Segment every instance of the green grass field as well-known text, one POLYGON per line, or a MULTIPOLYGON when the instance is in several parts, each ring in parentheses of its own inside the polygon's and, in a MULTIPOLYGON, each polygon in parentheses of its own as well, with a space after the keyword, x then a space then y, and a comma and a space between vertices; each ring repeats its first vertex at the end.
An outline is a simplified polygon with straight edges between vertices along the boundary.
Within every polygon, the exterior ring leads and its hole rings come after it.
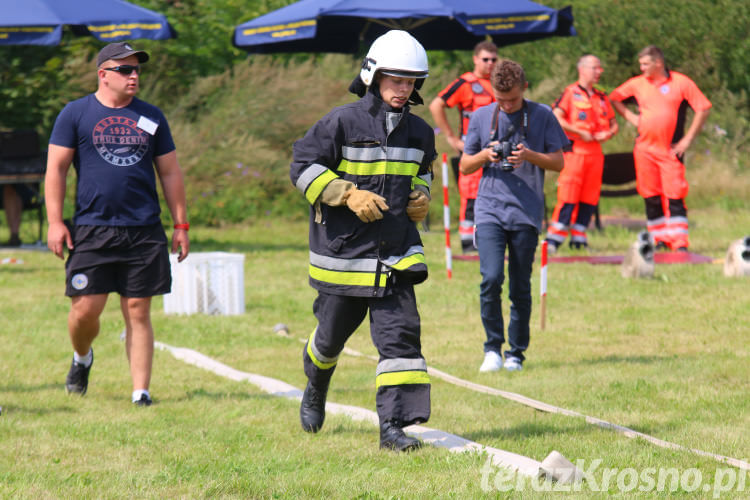
MULTIPOLYGON (((509 479, 480 454, 455 454, 433 446, 405 456, 379 450, 376 427, 332 414, 319 434, 309 435, 300 430, 297 402, 268 395, 250 384, 231 381, 179 361, 164 351, 156 351, 152 388, 155 406, 135 409, 130 402, 130 379, 120 333, 123 326, 115 296, 104 312, 88 394, 83 398, 66 396, 63 383, 72 355, 65 324, 69 301, 63 296, 64 264, 48 252, 2 252, 0 258, 21 257, 23 264, 0 264, 0 407, 0 498, 413 498, 552 497, 560 493, 539 491, 539 484, 509 479)), ((431 277, 416 289, 422 320, 423 351, 429 365, 470 381, 519 394, 628 427, 680 445, 741 459, 750 457, 747 335, 750 330, 748 280, 724 278, 720 264, 658 266, 653 280, 624 280, 617 265, 549 264, 547 329, 539 331, 538 265, 533 278, 532 341, 522 373, 479 374, 484 336, 478 313, 478 263, 454 261, 453 279, 445 278, 443 234, 435 216, 432 231, 423 234, 431 277)), ((746 498, 745 473, 689 452, 666 449, 585 423, 582 419, 541 412, 502 398, 481 394, 433 378, 431 420, 425 425, 541 461, 554 449, 589 470, 596 463, 590 480, 573 497, 638 496, 713 497, 715 483, 722 498, 746 498), (657 485, 659 468, 677 473, 676 491, 670 491, 670 478, 657 485), (615 471, 605 485, 603 469, 615 471)), ((164 315, 161 297, 154 302, 153 317, 158 342, 194 349, 241 371, 260 374, 304 388, 300 341, 315 327, 311 309, 314 292, 307 284, 306 223, 262 220, 254 225, 191 230, 193 252, 220 250, 245 254, 246 314, 238 316, 164 315), (271 329, 279 321, 287 324, 294 339, 276 336, 271 329)), ((692 251, 722 259, 728 245, 750 228, 750 213, 709 208, 691 211, 692 251)), ((328 400, 374 410, 374 361, 342 355, 328 400)), ((637 233, 613 226, 589 238, 596 254, 622 254, 637 233)), ((369 355, 376 355, 366 327, 358 330, 347 346, 369 355)))
MULTIPOLYGON (((431 231, 423 235, 431 276, 416 289, 422 320, 422 343, 427 365, 475 383, 518 394, 639 431, 682 446, 744 460, 750 459, 750 417, 748 345, 750 300, 748 279, 724 278, 720 263, 730 242, 750 233, 749 126, 747 97, 748 1, 552 1, 556 9, 573 2, 579 36, 502 47, 501 55, 522 62, 531 79, 527 98, 550 105, 574 78, 575 59, 591 51, 601 56, 606 69, 601 85, 610 91, 637 70, 637 50, 650 43, 662 44, 671 67, 694 78, 714 104, 712 114, 687 155, 692 250, 717 260, 714 264, 658 266, 652 280, 625 280, 616 265, 550 264, 546 330, 539 330, 539 267, 534 269, 531 343, 522 373, 479 374, 484 336, 479 316, 478 263, 455 261, 453 279, 446 279, 437 163, 431 231)), ((0 265, 0 499, 115 498, 328 498, 391 499, 558 498, 546 485, 506 475, 482 454, 456 454, 433 446, 405 456, 379 450, 377 427, 330 414, 321 433, 310 435, 300 430, 298 404, 186 364, 164 351, 156 351, 151 391, 156 404, 148 408, 133 408, 118 300, 113 296, 104 313, 88 395, 83 398, 66 396, 63 383, 70 363, 63 262, 46 252, 0 250, 0 259, 24 260, 0 265)), ((361 61, 347 55, 277 57, 257 54, 237 61, 226 49, 233 12, 260 14, 288 0, 139 1, 140 5, 168 12, 181 37, 170 42, 144 42, 153 59, 145 70, 140 97, 161 107, 168 118, 186 180, 193 252, 224 251, 243 253, 246 313, 240 316, 165 316, 161 297, 154 301, 153 316, 157 341, 198 351, 236 369, 278 379, 303 389, 302 342, 315 326, 311 308, 315 293, 307 284, 306 203, 287 178, 291 144, 332 107, 354 99, 346 90, 361 61), (293 339, 276 336, 271 329, 280 321, 289 325, 293 339)), ((425 425, 540 461, 555 449, 590 472, 590 480, 566 496, 574 498, 749 498, 750 474, 684 450, 664 448, 586 423, 584 419, 542 412, 500 397, 478 393, 432 378, 432 419, 425 425)), ((33 126, 46 135, 63 103, 93 90, 94 42, 69 38, 51 58, 43 48, 8 49, 0 65, 2 122, 8 127, 33 126), (37 60, 46 62, 43 70, 26 67, 37 60)), ((328 400, 375 410, 375 361, 342 355, 328 400)), ((430 53, 430 75, 421 91, 427 102, 471 64, 468 53, 430 53)), ((593 255, 623 254, 638 231, 609 227, 589 235, 593 255)), ((602 214, 643 219, 643 200, 635 197, 601 200, 602 214)), ((604 146, 606 153, 632 150, 635 129, 620 119, 620 133, 604 146)), ((347 345, 369 356, 377 355, 364 326, 347 345)), ((33 213, 24 213, 23 242, 37 240, 33 213)), ((554 203, 554 173, 544 186, 550 211, 554 203)), ((70 177, 65 217, 72 216, 74 177, 70 177)), ((427 105, 412 110, 432 124, 427 105)), ((459 196, 451 189, 454 225, 459 196)), ((0 242, 8 240, 6 223, 0 221, 0 242)), ((437 150, 448 151, 443 134, 438 134, 437 150)))

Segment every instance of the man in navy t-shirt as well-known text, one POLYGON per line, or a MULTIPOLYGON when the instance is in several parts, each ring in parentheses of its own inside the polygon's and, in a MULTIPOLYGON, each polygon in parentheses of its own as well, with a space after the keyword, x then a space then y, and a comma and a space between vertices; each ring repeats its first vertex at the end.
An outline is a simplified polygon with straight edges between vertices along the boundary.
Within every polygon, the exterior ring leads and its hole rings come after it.
POLYGON ((103 48, 97 58, 98 89, 95 93, 69 103, 59 114, 51 134, 45 183, 45 194, 48 219, 48 247, 62 259, 65 244, 70 251, 66 266, 66 294, 73 300, 67 323, 75 355, 66 380, 68 393, 86 394, 93 357, 92 342, 99 332, 99 319, 110 292, 117 292, 126 326, 126 346, 133 385, 132 402, 140 406, 148 406, 152 402, 149 391, 154 344, 154 337, 150 317, 151 297, 170 292, 171 278, 166 236, 160 221, 160 207, 155 183, 158 175, 175 228, 171 249, 174 254, 180 249, 178 260, 182 261, 189 252, 188 228, 184 183, 167 120, 158 108, 136 98, 142 64, 150 58, 146 52, 134 50, 128 43, 112 43, 103 48), (63 222, 63 205, 66 187, 66 176, 72 162, 77 174, 75 213, 72 227, 63 222))
POLYGON ((487 339, 484 345, 485 357, 479 371, 486 372, 497 371, 503 367, 510 371, 521 370, 529 340, 529 323, 532 299, 530 277, 543 217, 544 203, 544 170, 559 171, 564 167, 562 150, 569 142, 550 108, 522 98, 528 84, 522 67, 514 61, 504 60, 497 63, 491 76, 496 103, 477 109, 471 117, 460 165, 462 173, 468 174, 484 166, 475 206, 476 236, 482 279, 480 287, 480 312, 487 339), (505 246, 508 250, 509 297, 511 302, 508 336, 510 347, 505 353, 504 364, 501 353, 504 337, 504 325, 501 307, 501 290, 504 279, 505 246), (500 142, 507 142, 512 146, 500 155, 492 147, 500 142))

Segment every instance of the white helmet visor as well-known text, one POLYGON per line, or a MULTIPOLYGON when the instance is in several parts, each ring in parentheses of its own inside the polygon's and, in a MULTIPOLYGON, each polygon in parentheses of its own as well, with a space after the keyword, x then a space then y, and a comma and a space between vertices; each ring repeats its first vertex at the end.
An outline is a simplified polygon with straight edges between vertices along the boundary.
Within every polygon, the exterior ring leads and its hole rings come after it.
POLYGON ((396 77, 409 78, 422 79, 428 76, 428 71, 421 71, 417 72, 413 71, 408 71, 396 69, 380 68, 379 71, 383 74, 396 77))

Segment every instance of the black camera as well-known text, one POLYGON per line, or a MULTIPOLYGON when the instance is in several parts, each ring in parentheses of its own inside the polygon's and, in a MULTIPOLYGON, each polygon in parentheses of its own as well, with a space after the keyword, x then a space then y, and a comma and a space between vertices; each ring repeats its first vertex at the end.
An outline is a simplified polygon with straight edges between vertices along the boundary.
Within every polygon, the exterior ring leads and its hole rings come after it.
POLYGON ((501 162, 500 166, 503 171, 510 172, 514 170, 514 164, 508 160, 508 157, 512 155, 515 148, 516 150, 517 144, 512 143, 509 141, 502 141, 497 144, 493 146, 493 152, 498 155, 501 162))

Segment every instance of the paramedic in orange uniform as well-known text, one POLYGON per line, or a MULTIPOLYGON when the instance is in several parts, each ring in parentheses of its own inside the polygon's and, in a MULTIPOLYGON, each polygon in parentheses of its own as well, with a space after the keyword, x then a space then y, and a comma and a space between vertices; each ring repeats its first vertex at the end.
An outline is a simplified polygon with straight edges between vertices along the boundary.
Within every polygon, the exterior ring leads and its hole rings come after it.
POLYGON ((595 55, 584 55, 577 63, 579 77, 577 82, 568 86, 553 105, 553 112, 572 144, 572 150, 564 153, 564 167, 558 179, 557 202, 546 238, 549 250, 553 252, 563 243, 570 229, 571 237, 569 244, 571 248, 584 248, 588 246, 586 230, 599 200, 604 159, 601 143, 611 138, 618 130, 615 113, 605 93, 593 87, 603 71, 600 61, 595 55))
POLYGON ((687 211, 684 200, 688 192, 683 156, 703 126, 710 112, 711 103, 692 80, 680 73, 666 69, 663 52, 656 46, 648 46, 639 53, 639 64, 642 75, 629 79, 610 94, 613 106, 627 121, 637 127, 638 133, 634 149, 634 158, 636 170, 636 188, 645 201, 648 231, 653 237, 657 248, 686 251, 689 245, 687 211), (695 113, 687 133, 684 133, 686 106, 691 107, 695 113), (628 109, 622 101, 634 97, 639 109, 639 115, 628 109))
MULTIPOLYGON (((489 77, 497 59, 497 47, 493 42, 483 41, 475 46, 473 54, 474 71, 463 74, 439 93, 429 106, 433 118, 438 128, 446 135, 446 139, 450 146, 459 154, 463 153, 465 135, 472 112, 479 108, 495 101, 489 77), (461 117, 461 121, 457 136, 448 124, 445 108, 457 107, 461 117)), ((474 173, 467 175, 459 173, 458 184, 460 197, 459 232, 463 252, 474 251, 473 239, 474 229, 474 205, 482 172, 481 168, 474 173)), ((453 159, 457 166, 459 156, 453 159)))

